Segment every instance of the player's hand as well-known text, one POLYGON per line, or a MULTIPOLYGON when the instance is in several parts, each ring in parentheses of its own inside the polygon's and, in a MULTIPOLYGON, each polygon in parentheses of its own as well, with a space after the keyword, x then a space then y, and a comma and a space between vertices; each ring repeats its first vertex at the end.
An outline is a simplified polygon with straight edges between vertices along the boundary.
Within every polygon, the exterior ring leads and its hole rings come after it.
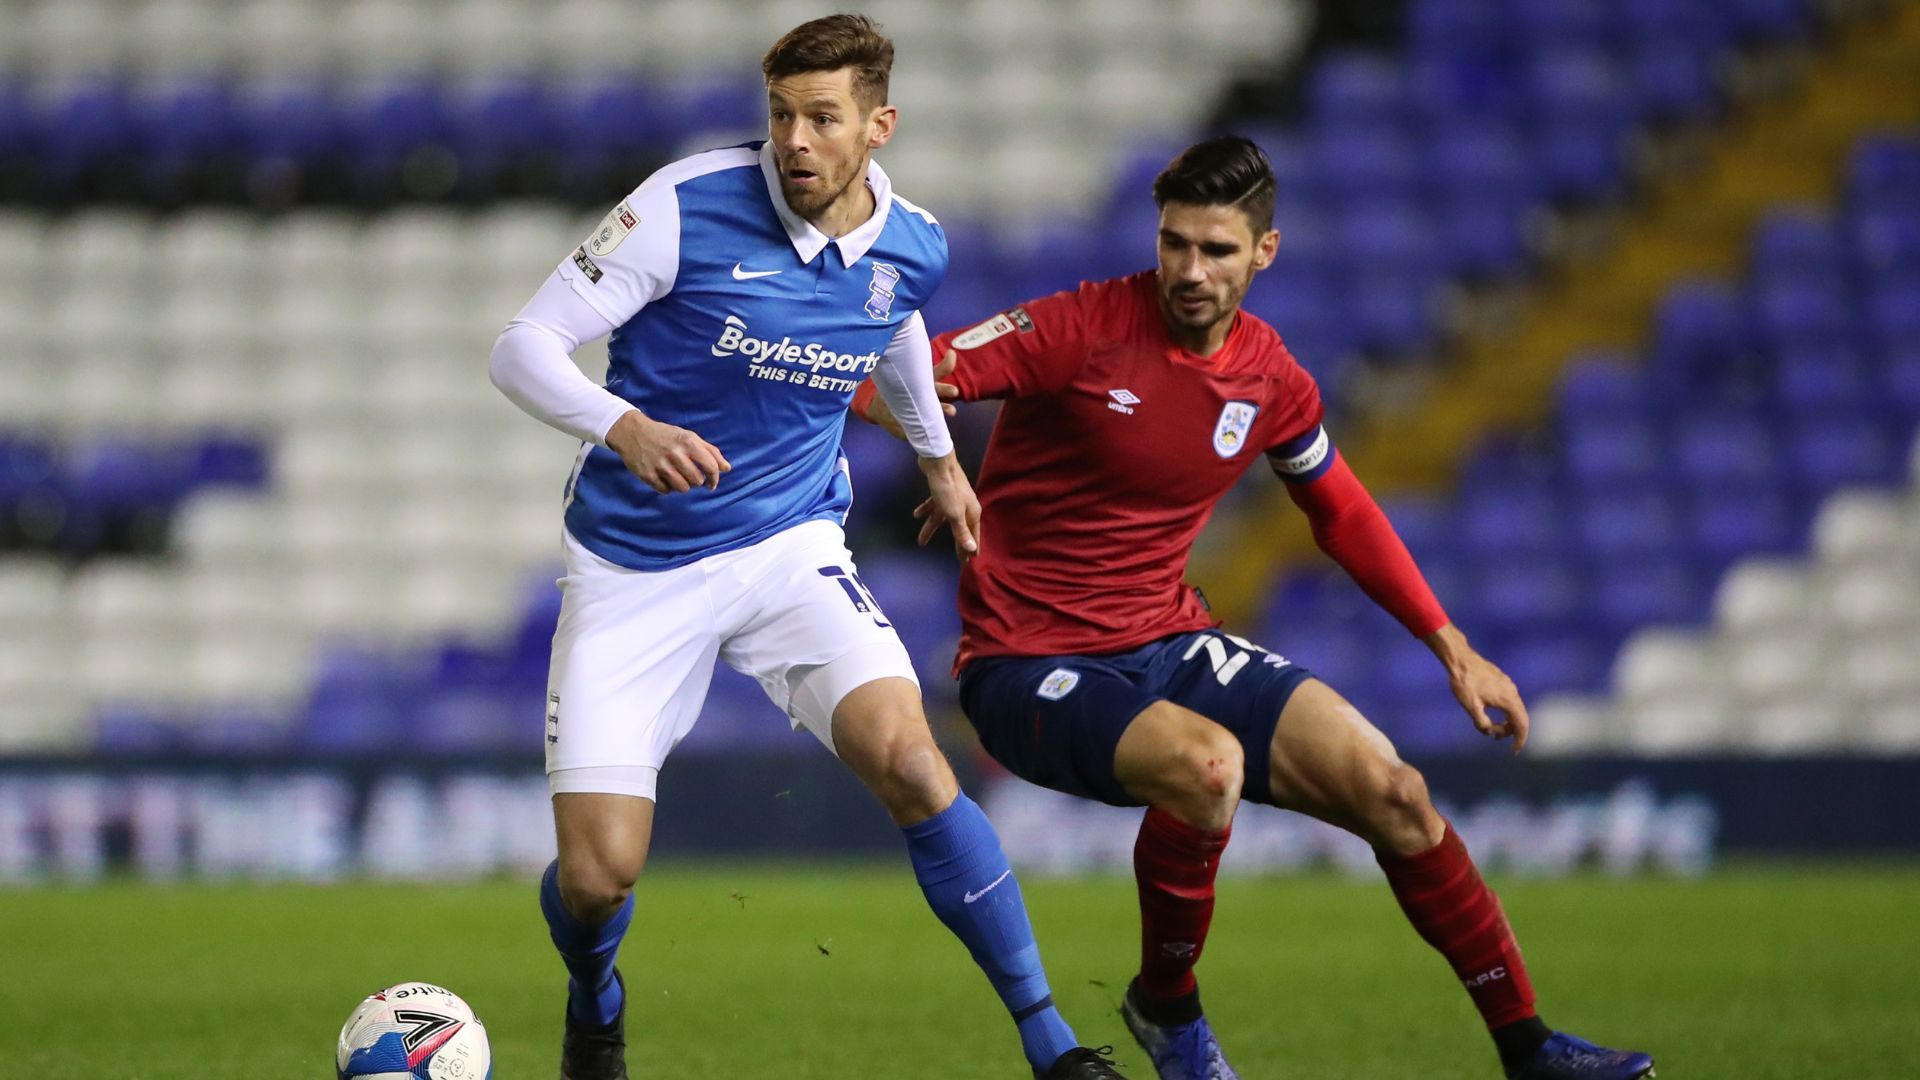
POLYGON ((1449 624, 1424 640, 1447 667, 1452 691, 1479 731, 1495 739, 1514 738, 1513 753, 1519 753, 1526 743, 1530 722, 1525 704, 1515 684, 1501 669, 1472 648, 1458 629, 1449 624), (1496 713, 1503 718, 1497 721, 1493 718, 1496 713))
POLYGON ((721 475, 731 470, 731 465, 719 449, 689 430, 653 420, 636 409, 622 415, 607 432, 605 444, 619 455, 629 471, 659 493, 683 493, 700 486, 717 489, 721 475))
MULTIPOLYGON (((958 400, 960 391, 956 383, 949 381, 957 366, 957 353, 949 348, 940 361, 933 369, 937 394, 944 401, 958 400)), ((955 409, 950 405, 946 407, 948 415, 954 415, 955 409)))
POLYGON ((932 495, 914 511, 913 516, 923 522, 917 541, 922 547, 929 543, 943 525, 951 527, 958 556, 965 562, 977 554, 981 512, 980 504, 964 471, 954 454, 950 453, 941 459, 921 458, 920 466, 928 481, 932 495))

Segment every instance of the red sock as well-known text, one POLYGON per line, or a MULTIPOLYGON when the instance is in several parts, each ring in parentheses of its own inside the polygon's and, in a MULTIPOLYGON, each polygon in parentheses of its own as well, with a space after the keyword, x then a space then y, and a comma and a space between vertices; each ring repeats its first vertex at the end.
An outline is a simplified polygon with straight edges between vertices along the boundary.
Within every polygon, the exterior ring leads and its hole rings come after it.
POLYGON ((1403 857, 1375 851, 1395 895, 1415 930, 1447 959, 1491 1030, 1535 1015, 1534 994, 1517 942, 1497 897, 1483 882, 1463 843, 1449 823, 1441 843, 1424 853, 1403 857))
POLYGON ((1152 997, 1168 1001, 1193 993, 1197 986, 1193 972, 1205 943, 1215 903, 1214 881, 1231 829, 1216 833, 1190 826, 1164 811, 1150 808, 1143 819, 1133 855, 1141 912, 1142 939, 1141 990, 1152 997))

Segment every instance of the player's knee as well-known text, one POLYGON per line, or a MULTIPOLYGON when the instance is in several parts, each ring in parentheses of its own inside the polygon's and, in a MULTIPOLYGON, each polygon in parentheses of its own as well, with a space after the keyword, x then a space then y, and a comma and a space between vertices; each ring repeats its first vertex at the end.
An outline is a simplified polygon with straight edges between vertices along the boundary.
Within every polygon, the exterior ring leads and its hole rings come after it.
POLYGON ((626 903, 641 870, 640 859, 602 859, 588 858, 562 862, 557 882, 561 897, 569 912, 583 921, 597 923, 610 917, 626 903))
POLYGON ((1166 809, 1191 824, 1219 828, 1231 818, 1240 798, 1244 779, 1244 752, 1238 740, 1224 728, 1211 726, 1194 732, 1168 759, 1167 787, 1173 794, 1166 809))
POLYGON ((1370 800, 1376 842, 1403 851, 1422 851, 1439 841, 1440 818, 1432 805, 1427 785, 1418 770, 1401 762, 1382 762, 1371 771, 1370 800))

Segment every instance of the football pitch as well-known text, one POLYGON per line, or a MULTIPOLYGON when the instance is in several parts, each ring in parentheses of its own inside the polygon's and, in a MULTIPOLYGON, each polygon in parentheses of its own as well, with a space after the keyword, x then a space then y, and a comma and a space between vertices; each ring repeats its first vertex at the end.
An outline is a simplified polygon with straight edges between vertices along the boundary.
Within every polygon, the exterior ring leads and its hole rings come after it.
MULTIPOLYGON (((449 886, 129 886, 0 891, 0 1077, 66 1080, 328 1077, 336 1028, 363 994, 401 980, 439 981, 464 996, 489 1025, 498 1080, 555 1077, 563 974, 547 943, 531 882, 449 886)), ((1655 1051, 1663 1078, 1920 1078, 1920 865, 1809 868, 1741 866, 1698 880, 1496 880, 1531 963, 1545 1019, 1599 1041, 1655 1051)), ((970 962, 924 907, 905 865, 816 867, 686 865, 661 858, 644 883, 622 966, 631 988, 630 1058, 635 1078, 1025 1077, 1011 1026, 970 962)), ((1224 880, 1212 939, 1200 968, 1209 1014, 1245 1078, 1494 1078, 1499 1070, 1464 994, 1402 920, 1383 883, 1315 876, 1224 880)), ((1114 1012, 1134 960, 1136 921, 1130 880, 1034 880, 1025 886, 1059 1002, 1085 1042, 1113 1044, 1132 1078, 1152 1077, 1114 1012)))

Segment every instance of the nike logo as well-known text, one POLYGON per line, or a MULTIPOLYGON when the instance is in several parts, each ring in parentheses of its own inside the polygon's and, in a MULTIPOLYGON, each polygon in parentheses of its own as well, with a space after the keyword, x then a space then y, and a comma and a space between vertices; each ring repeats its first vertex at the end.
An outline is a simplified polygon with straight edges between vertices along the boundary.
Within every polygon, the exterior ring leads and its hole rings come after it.
POLYGON ((782 273, 782 270, 762 271, 744 271, 741 264, 737 262, 732 271, 732 275, 735 280, 743 281, 772 276, 782 273))
POLYGON ((978 892, 966 892, 963 897, 963 902, 970 905, 986 895, 1012 874, 1010 868, 978 892))

